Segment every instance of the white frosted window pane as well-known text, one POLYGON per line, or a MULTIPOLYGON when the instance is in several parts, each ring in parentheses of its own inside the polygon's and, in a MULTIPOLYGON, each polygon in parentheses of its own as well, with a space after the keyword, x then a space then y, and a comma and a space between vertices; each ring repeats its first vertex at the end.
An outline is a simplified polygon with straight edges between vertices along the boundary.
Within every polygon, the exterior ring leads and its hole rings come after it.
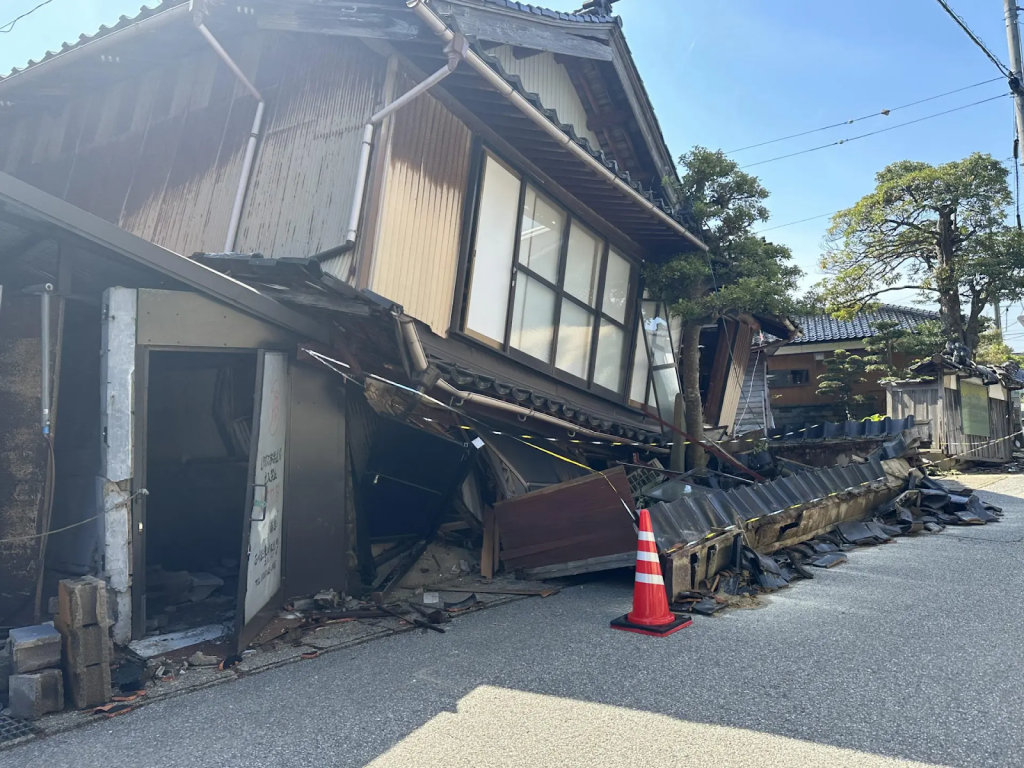
POLYGON ((607 271, 605 282, 603 308, 603 312, 621 322, 625 321, 626 310, 630 291, 630 263, 613 249, 609 249, 607 271))
POLYGON ((520 272, 517 282, 510 341, 511 346, 544 362, 550 362, 554 329, 553 325, 556 296, 554 292, 528 276, 520 272))
POLYGON ((600 259, 603 243, 578 223, 573 221, 570 228, 564 287, 567 292, 585 302, 590 306, 595 306, 597 295, 600 266, 600 259))
POLYGON ((643 403, 646 396, 649 370, 649 361, 643 334, 642 323, 637 330, 636 348, 635 349, 629 399, 638 403, 643 403))
POLYGON ((583 379, 587 377, 590 358, 593 322, 593 316, 583 308, 566 299, 563 299, 559 325, 559 330, 556 360, 556 366, 560 369, 583 379))
POLYGON ((524 201, 519 260, 522 264, 553 283, 557 281, 562 235, 565 225, 565 213, 543 197, 533 187, 528 187, 524 201))
POLYGON ((488 156, 486 160, 480 198, 475 247, 466 320, 466 328, 500 343, 504 340, 514 247, 520 180, 497 161, 488 156))
POLYGON ((623 330, 605 321, 601 322, 595 368, 594 383, 616 392, 621 392, 623 387, 624 373, 624 364, 625 334, 623 330))
POLYGON ((653 371, 654 389, 656 390, 659 412, 662 420, 673 424, 675 397, 680 392, 678 375, 675 368, 664 368, 653 371))

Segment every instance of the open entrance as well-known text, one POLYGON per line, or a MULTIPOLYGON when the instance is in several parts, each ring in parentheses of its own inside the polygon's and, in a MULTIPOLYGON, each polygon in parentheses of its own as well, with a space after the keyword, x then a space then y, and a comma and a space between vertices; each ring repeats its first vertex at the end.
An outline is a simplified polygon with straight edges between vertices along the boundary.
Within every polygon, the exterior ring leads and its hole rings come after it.
POLYGON ((145 448, 146 498, 144 633, 164 634, 213 625, 222 625, 226 635, 234 625, 238 611, 240 560, 243 556, 242 536, 249 517, 250 462, 257 369, 257 353, 170 351, 149 352, 145 448))

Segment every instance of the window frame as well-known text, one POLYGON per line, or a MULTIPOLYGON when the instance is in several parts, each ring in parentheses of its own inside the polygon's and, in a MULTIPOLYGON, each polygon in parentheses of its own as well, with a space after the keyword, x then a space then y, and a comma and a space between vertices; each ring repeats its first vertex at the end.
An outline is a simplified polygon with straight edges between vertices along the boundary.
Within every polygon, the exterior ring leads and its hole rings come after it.
POLYGON ((471 182, 467 197, 459 282, 451 333, 504 355, 539 372, 608 400, 633 408, 629 397, 638 328, 642 328, 640 259, 566 204, 550 193, 535 176, 506 159, 500 152, 480 140, 475 148, 471 182), (484 175, 488 157, 519 178, 520 182, 515 233, 503 338, 498 342, 466 326, 472 287, 471 275, 476 259, 476 243, 484 175), (520 262, 524 203, 530 186, 541 197, 565 214, 565 223, 559 246, 557 278, 555 284, 520 262), (514 308, 520 271, 555 294, 555 306, 553 315, 550 363, 510 346, 514 308), (575 223, 600 242, 599 270, 594 307, 564 289, 571 229, 575 223), (558 340, 564 300, 587 312, 592 319, 589 357, 585 379, 557 367, 558 340), (621 392, 617 392, 594 382, 601 322, 609 322, 624 334, 621 392), (612 248, 629 265, 630 273, 624 321, 619 321, 604 311, 605 292, 608 262, 612 248))
POLYGON ((779 369, 768 370, 767 374, 770 380, 768 384, 769 388, 782 389, 787 389, 805 387, 810 386, 814 381, 812 374, 811 369, 795 368, 777 368, 779 369), (791 373, 800 372, 807 374, 807 380, 800 383, 778 383, 774 379, 777 374, 786 373, 787 379, 791 377, 791 373))

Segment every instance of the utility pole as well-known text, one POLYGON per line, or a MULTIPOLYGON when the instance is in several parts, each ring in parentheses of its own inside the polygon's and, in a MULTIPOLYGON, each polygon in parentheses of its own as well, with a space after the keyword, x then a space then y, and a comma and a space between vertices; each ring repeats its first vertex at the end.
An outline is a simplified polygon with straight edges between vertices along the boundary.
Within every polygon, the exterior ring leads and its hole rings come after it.
POLYGON ((1021 45, 1018 24, 1018 9, 1015 0, 1004 0, 1005 18, 1009 52, 1010 68, 1012 72, 1010 87, 1014 97, 1018 143, 1024 147, 1024 87, 1022 83, 1021 45))
MULTIPOLYGON (((1020 150, 1024 145, 1024 86, 1022 82, 1021 44, 1018 23, 1018 15, 1017 0, 1004 0, 1004 9, 1011 74, 1010 87, 1014 100, 1017 141, 1015 143, 1013 155, 1015 163, 1020 161, 1020 150)), ((1001 305, 998 297, 993 302, 996 328, 1002 331, 1001 305)), ((1020 223, 1018 214, 1018 228, 1020 223)))

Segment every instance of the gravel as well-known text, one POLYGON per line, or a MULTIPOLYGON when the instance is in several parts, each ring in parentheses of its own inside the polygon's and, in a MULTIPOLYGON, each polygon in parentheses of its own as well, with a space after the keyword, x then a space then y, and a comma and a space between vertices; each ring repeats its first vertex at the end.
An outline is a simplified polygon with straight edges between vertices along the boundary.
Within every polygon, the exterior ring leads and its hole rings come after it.
POLYGON ((411 632, 148 706, 114 719, 0 752, 0 767, 104 766, 124 762, 145 766, 409 766, 703 765, 886 766, 921 764, 968 766, 1019 766, 1024 740, 1019 724, 1024 610, 1019 595, 1024 579, 1024 480, 1013 478, 993 484, 983 495, 1008 511, 1004 521, 983 527, 957 528, 852 552, 850 562, 772 596, 765 607, 706 618, 664 640, 609 630, 608 620, 629 610, 632 579, 618 575, 571 586, 555 597, 517 602, 452 622, 444 635, 411 632))

